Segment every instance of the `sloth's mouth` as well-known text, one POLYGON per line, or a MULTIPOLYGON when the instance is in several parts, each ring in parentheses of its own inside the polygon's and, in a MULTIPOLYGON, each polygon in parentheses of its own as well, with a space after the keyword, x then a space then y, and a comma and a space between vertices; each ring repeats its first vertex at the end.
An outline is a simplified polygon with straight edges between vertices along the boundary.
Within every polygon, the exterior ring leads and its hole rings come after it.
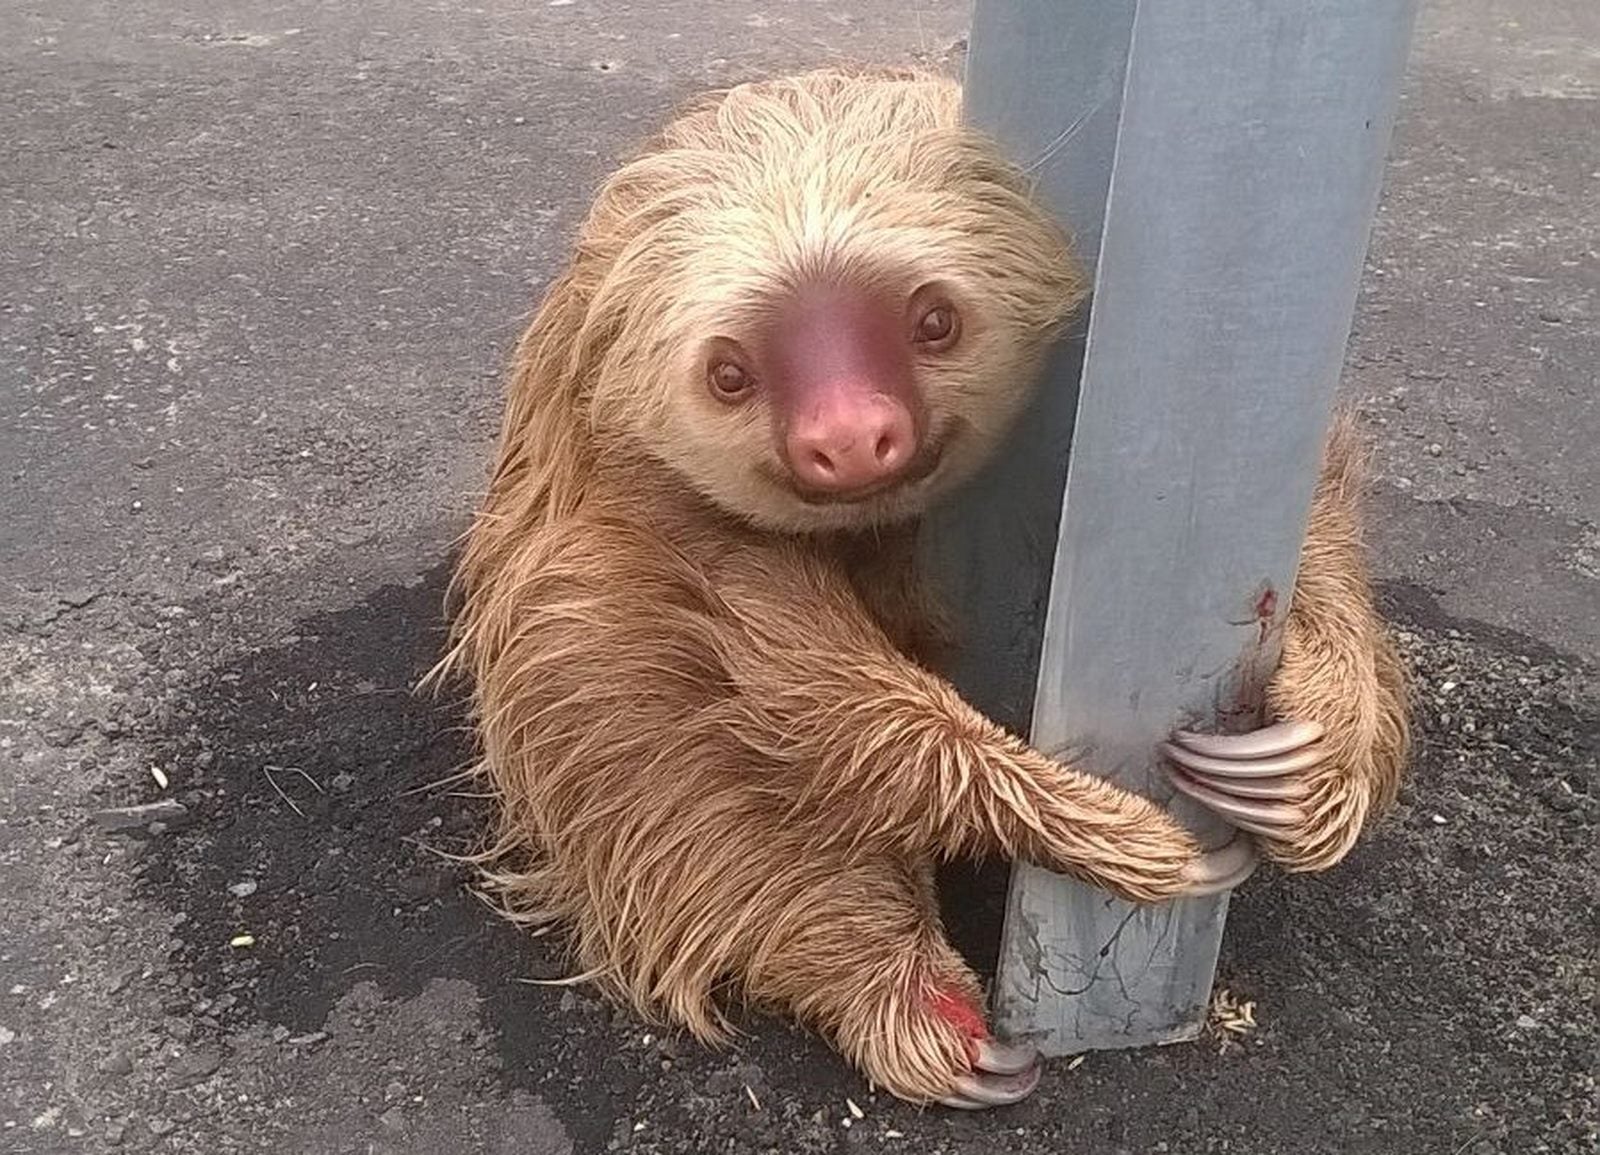
POLYGON ((879 483, 843 491, 818 490, 801 485, 786 471, 773 478, 807 505, 818 506, 858 505, 886 495, 906 490, 929 478, 939 467, 953 431, 946 430, 929 437, 904 471, 879 483))

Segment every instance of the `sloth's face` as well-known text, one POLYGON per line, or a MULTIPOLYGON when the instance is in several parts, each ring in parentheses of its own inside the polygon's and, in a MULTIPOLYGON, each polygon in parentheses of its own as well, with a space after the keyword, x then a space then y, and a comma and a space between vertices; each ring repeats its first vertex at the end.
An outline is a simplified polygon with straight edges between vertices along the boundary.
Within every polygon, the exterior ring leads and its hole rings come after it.
POLYGON ((889 523, 919 514, 938 493, 968 476, 1004 433, 1025 395, 1038 342, 1010 334, 958 284, 942 278, 920 281, 914 276, 863 283, 841 278, 818 278, 755 297, 747 316, 726 321, 696 347, 672 385, 677 428, 700 444, 677 462, 679 469, 722 506, 764 527, 788 531, 813 531, 889 523))
POLYGON ((849 108, 813 119, 758 118, 753 129, 680 154, 669 151, 644 160, 671 177, 675 211, 641 233, 635 259, 618 263, 638 284, 640 303, 628 316, 596 389, 594 410, 600 422, 633 420, 633 436, 721 507, 765 529, 800 532, 862 527, 910 518, 974 471, 1005 433, 1027 398, 1045 346, 1081 293, 1064 241, 1044 211, 1027 199, 1020 176, 941 109, 908 118, 880 101, 867 123, 852 123, 849 108))

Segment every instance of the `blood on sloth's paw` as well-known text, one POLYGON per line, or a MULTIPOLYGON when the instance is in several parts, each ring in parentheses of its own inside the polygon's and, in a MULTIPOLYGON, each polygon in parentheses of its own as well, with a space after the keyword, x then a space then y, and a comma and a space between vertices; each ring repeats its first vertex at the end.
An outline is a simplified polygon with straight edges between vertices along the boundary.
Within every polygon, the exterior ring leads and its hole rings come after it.
POLYGON ((1028 1043, 1006 1044, 993 1039, 981 1012, 962 995, 942 990, 929 1001, 933 1012, 962 1033, 972 1071, 955 1079, 951 1092, 937 1100, 943 1105, 958 1109, 977 1110, 1016 1103, 1030 1095, 1038 1085, 1041 1069, 1037 1048, 1028 1043))
POLYGON ((1175 787, 1240 829, 1270 840, 1289 841, 1302 829, 1308 816, 1303 805, 1311 796, 1309 777, 1323 765, 1327 751, 1320 741, 1324 729, 1313 721, 1285 721, 1242 735, 1208 735, 1179 731, 1160 750, 1172 765, 1169 775, 1175 787))

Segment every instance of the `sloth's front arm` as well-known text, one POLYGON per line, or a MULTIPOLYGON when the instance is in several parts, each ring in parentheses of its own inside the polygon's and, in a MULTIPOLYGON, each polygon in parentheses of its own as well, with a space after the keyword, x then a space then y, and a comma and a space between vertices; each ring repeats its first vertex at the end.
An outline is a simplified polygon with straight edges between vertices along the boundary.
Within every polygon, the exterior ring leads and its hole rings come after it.
POLYGON ((1233 886, 1251 871, 1253 858, 1243 840, 1210 855, 1202 854, 1193 836, 1153 802, 1048 758, 985 718, 946 682, 898 653, 868 616, 846 581, 812 559, 769 555, 720 591, 741 625, 724 658, 736 689, 737 729, 778 771, 774 780, 797 819, 813 823, 827 841, 920 854, 995 856, 1024 859, 1085 880, 1130 900, 1148 902, 1233 886))

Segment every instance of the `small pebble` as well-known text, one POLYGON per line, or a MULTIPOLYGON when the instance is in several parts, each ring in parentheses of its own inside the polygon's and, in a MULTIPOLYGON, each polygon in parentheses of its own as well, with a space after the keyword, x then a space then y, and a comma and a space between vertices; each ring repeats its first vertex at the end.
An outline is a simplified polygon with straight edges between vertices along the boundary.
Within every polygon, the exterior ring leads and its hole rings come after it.
POLYGON ((256 881, 247 879, 232 884, 227 888, 230 894, 239 898, 249 897, 257 891, 258 885, 256 881))
POLYGON ((177 1059, 169 1068, 168 1077, 179 1087, 185 1086, 202 1081, 212 1075, 220 1068, 223 1056, 219 1050, 203 1048, 188 1052, 177 1059))
POLYGON ((1581 806, 1579 799, 1573 794, 1558 786, 1547 792, 1546 801, 1551 808, 1559 812, 1566 813, 1577 811, 1581 806))

